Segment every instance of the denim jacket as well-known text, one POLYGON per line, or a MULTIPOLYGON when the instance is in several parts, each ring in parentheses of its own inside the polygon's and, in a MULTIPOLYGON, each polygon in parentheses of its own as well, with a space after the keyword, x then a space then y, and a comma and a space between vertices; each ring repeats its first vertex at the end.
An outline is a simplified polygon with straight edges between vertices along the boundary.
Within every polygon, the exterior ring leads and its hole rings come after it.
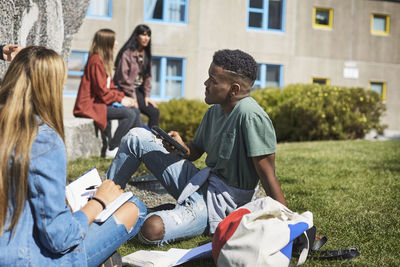
MULTIPOLYGON (((85 247, 82 242, 88 230, 88 220, 85 214, 80 211, 72 213, 66 203, 65 197, 66 175, 66 157, 65 146, 58 134, 46 124, 39 125, 37 136, 32 146, 29 170, 28 185, 28 196, 23 211, 13 232, 4 230, 0 238, 0 266, 87 266, 85 247)), ((8 229, 11 211, 9 207, 7 220, 4 229, 8 229)))

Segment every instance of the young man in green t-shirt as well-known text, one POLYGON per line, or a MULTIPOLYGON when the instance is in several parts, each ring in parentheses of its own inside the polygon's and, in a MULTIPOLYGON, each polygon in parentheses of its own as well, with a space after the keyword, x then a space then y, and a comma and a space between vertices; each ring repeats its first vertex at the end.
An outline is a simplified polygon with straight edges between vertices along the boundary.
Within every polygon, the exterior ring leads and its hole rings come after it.
POLYGON ((201 234, 206 231, 213 234, 218 223, 235 209, 251 201, 259 181, 268 195, 286 206, 286 202, 281 187, 275 175, 275 162, 276 140, 274 129, 271 121, 265 112, 249 94, 257 75, 257 64, 251 56, 239 50, 220 50, 215 53, 209 69, 209 76, 205 83, 205 103, 213 105, 207 110, 192 142, 185 144, 177 132, 173 131, 168 133, 188 150, 186 155, 181 156, 176 149, 167 143, 161 144, 159 140, 148 131, 140 128, 133 129, 123 138, 118 152, 107 173, 107 177, 124 187, 142 161, 177 201, 176 209, 159 211, 149 214, 138 236, 143 242, 162 245, 172 241, 201 234), (203 153, 207 153, 206 168, 200 171, 191 163, 201 157, 203 153))

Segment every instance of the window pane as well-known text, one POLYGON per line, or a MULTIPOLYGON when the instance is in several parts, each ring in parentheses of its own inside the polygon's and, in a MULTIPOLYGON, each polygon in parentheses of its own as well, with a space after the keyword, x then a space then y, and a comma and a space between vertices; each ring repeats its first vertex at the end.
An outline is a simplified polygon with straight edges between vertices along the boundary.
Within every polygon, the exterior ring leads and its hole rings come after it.
POLYGON ((374 15, 373 24, 373 30, 376 31, 381 31, 385 32, 386 30, 386 17, 382 16, 380 16, 374 15))
POLYGON ((282 29, 282 0, 270 0, 269 3, 269 9, 268 24, 268 28, 271 29, 282 29))
POLYGON ((167 76, 176 76, 181 77, 182 75, 182 60, 178 59, 168 59, 167 64, 167 76))
POLYGON ((325 85, 327 84, 327 80, 325 79, 315 79, 314 77, 313 82, 314 84, 318 84, 325 85))
POLYGON ((72 51, 70 54, 68 62, 68 71, 84 71, 84 67, 86 63, 87 52, 82 52, 72 51))
POLYGON ((279 87, 280 75, 280 66, 267 65, 266 83, 266 87, 279 87))
POLYGON ((163 0, 146 0, 145 3, 146 3, 145 7, 146 5, 145 17, 149 19, 162 19, 163 13, 163 0))
POLYGON ((381 95, 382 95, 383 89, 383 84, 381 83, 371 83, 370 88, 372 90, 376 92, 381 95))
POLYGON ((169 97, 176 98, 180 98, 181 96, 182 83, 181 81, 167 80, 166 85, 166 96, 169 97))
POLYGON ((263 14, 261 13, 249 12, 249 27, 262 28, 262 24, 263 14))
POLYGON ((249 6, 252 8, 258 8, 262 9, 263 7, 263 2, 265 1, 261 0, 250 0, 249 2, 249 6))
POLYGON ((319 25, 329 25, 329 10, 325 10, 317 9, 316 12, 315 23, 319 25))
POLYGON ((161 62, 160 58, 153 58, 152 61, 152 86, 151 95, 154 96, 160 96, 160 68, 161 62))
POLYGON ((109 16, 109 0, 97 0, 93 1, 94 0, 90 1, 89 15, 98 16, 109 16))
POLYGON ((177 1, 178 2, 171 2, 169 3, 168 12, 168 16, 167 20, 169 21, 176 22, 184 21, 185 15, 185 7, 184 3, 182 6, 181 2, 177 1))

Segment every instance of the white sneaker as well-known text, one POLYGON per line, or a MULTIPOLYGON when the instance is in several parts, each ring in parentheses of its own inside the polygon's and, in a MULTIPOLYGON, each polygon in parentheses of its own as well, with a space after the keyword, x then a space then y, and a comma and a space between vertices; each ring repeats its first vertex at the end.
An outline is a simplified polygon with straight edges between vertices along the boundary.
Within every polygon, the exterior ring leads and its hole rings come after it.
POLYGON ((112 150, 107 149, 106 152, 106 153, 105 157, 108 158, 115 158, 116 155, 118 151, 118 147, 117 147, 112 150))

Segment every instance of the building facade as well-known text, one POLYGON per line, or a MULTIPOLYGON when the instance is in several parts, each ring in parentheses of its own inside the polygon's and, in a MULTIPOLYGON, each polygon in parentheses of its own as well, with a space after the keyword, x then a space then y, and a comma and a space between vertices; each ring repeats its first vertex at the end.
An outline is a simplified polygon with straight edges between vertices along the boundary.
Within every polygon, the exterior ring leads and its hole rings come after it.
POLYGON ((400 110, 400 8, 400 1, 364 0, 113 0, 91 0, 87 16, 78 33, 74 35, 69 63, 69 78, 64 92, 65 116, 72 116, 72 109, 83 68, 94 33, 101 28, 109 28, 115 30, 120 48, 129 37, 137 24, 146 23, 152 30, 153 76, 152 98, 158 101, 164 101, 174 98, 204 99, 204 85, 213 53, 217 50, 226 48, 243 50, 253 55, 259 65, 259 75, 254 87, 282 87, 294 83, 319 83, 351 87, 363 87, 379 92, 388 109, 381 120, 392 130, 400 131, 400 116, 396 115, 400 110))

